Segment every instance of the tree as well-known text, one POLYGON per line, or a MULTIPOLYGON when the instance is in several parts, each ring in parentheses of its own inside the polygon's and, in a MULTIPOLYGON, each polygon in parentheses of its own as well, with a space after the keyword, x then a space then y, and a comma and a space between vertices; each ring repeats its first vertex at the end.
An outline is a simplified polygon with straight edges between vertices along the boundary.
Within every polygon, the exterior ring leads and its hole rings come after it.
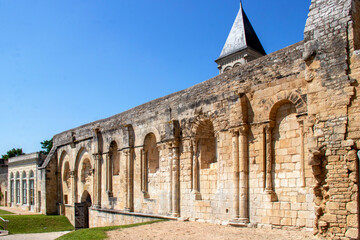
POLYGON ((8 151, 7 152, 5 155, 2 155, 2 158, 6 160, 13 157, 17 156, 24 155, 22 148, 14 148, 8 151))
POLYGON ((53 139, 49 139, 51 140, 45 140, 42 142, 40 142, 42 146, 40 147, 43 149, 45 149, 45 151, 40 151, 40 153, 48 155, 46 154, 50 154, 49 153, 53 145, 53 139))

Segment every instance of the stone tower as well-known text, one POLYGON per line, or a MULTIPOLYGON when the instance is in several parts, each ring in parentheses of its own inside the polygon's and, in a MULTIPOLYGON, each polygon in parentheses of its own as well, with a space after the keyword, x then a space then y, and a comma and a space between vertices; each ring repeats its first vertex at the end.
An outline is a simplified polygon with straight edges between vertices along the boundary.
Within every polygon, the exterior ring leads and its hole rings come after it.
POLYGON ((220 74, 240 65, 244 64, 248 62, 263 56, 267 54, 266 53, 255 32, 252 26, 243 9, 241 1, 240 2, 240 8, 238 13, 219 58, 214 61, 218 64, 218 67, 220 74))

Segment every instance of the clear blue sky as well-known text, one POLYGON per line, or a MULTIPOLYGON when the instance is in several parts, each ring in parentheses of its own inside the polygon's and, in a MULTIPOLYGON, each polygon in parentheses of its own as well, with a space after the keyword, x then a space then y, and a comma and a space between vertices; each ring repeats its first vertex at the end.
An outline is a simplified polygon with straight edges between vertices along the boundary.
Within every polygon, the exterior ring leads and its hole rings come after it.
MULTIPOLYGON (((0 107, 1 111, 0 120, 1 137, 0 142, 0 155, 12 148, 23 148, 24 152, 28 153, 40 150, 40 141, 51 138, 56 134, 69 129, 116 114, 151 100, 186 88, 218 75, 218 71, 214 60, 219 56, 236 15, 239 7, 239 0, 184 0, 180 1, 158 0, 139 0, 135 1, 121 0, 0 0, 0 107)), ((270 53, 302 40, 304 27, 311 0, 243 0, 243 6, 266 51, 270 53)))

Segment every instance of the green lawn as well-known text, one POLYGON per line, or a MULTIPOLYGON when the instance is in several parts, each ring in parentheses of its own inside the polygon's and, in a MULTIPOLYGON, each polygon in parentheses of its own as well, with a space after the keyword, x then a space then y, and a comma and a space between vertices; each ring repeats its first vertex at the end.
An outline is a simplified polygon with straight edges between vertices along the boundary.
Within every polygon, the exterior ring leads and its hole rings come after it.
POLYGON ((74 228, 65 216, 60 216, 38 215, 2 215, 1 217, 5 219, 5 220, 9 220, 8 228, 9 234, 32 233, 52 232, 61 231, 67 231, 74 230, 74 228))
POLYGON ((13 213, 8 211, 2 210, 0 208, 0 215, 11 214, 15 214, 13 213))
POLYGON ((154 221, 140 223, 128 225, 115 226, 103 227, 91 228, 74 231, 57 238, 57 240, 77 240, 81 239, 92 240, 101 240, 107 238, 106 231, 109 231, 124 228, 134 227, 142 225, 150 224, 163 221, 167 221, 165 220, 156 220, 154 221))

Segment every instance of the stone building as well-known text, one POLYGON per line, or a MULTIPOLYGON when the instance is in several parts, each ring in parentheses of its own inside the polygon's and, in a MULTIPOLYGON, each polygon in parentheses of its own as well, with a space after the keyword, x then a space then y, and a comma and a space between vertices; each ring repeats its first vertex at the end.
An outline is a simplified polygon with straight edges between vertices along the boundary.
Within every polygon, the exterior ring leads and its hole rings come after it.
POLYGON ((32 153, 10 158, 8 160, 8 182, 7 191, 8 195, 7 200, 7 205, 11 207, 19 208, 25 210, 36 212, 41 212, 41 185, 42 183, 40 171, 38 167, 42 165, 46 156, 45 156, 40 153, 36 152, 37 153, 32 153))
POLYGON ((7 196, 8 172, 8 160, 2 159, 0 159, 0 193, 1 191, 0 200, 0 205, 7 205, 7 196))
POLYGON ((220 75, 182 91, 157 99, 114 116, 78 127, 55 135, 53 148, 42 166, 42 212, 65 214, 76 227, 99 226, 139 222, 155 217, 178 219, 176 218, 246 226, 271 226, 289 228, 312 228, 316 235, 333 239, 354 239, 358 237, 358 209, 359 205, 358 186, 358 150, 360 146, 360 101, 358 97, 360 74, 360 0, 312 0, 304 34, 304 40, 279 51, 266 55, 249 21, 241 8, 221 55, 217 61, 220 75))

